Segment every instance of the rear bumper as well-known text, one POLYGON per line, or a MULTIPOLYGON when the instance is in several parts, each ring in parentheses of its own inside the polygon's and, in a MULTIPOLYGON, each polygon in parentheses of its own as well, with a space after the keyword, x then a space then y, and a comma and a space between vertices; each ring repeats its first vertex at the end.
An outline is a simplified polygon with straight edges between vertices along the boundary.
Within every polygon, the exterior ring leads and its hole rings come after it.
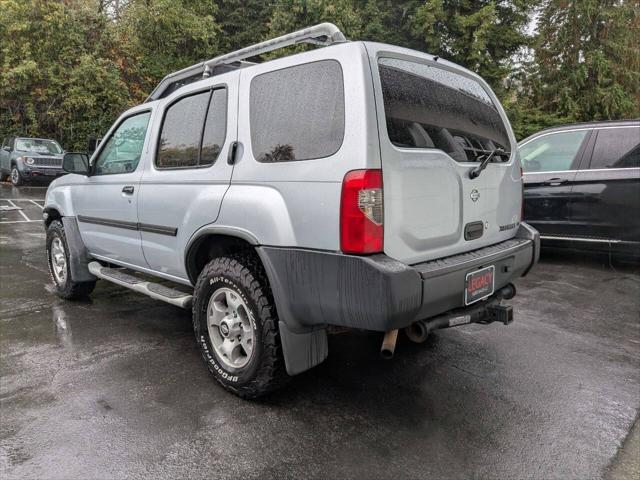
POLYGON ((463 306, 466 273, 491 265, 495 265, 495 291, 528 272, 538 261, 540 249, 539 235, 536 230, 523 223, 513 239, 463 254, 410 266, 380 254, 364 257, 296 249, 269 247, 257 248, 269 277, 280 319, 291 332, 303 332, 330 324, 379 331, 384 331, 405 327, 416 321, 431 317, 463 306))

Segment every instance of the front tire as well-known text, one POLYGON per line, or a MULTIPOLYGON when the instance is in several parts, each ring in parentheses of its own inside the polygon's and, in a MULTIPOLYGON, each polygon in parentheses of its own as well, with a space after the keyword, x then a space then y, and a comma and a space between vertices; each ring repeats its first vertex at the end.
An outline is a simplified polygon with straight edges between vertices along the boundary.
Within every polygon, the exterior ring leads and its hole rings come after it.
POLYGON ((24 181, 19 171, 15 165, 13 166, 12 166, 10 174, 11 182, 16 187, 24 185, 24 181))
POLYGON ((53 220, 47 229, 46 236, 46 245, 47 257, 50 275, 54 285, 56 294, 62 298, 70 300, 87 297, 93 290, 96 283, 95 281, 85 282, 76 282, 71 278, 70 263, 70 255, 67 241, 62 223, 57 220, 53 220))
POLYGON ((235 255, 215 259, 208 263, 199 275, 194 291, 193 314, 194 331, 199 348, 210 372, 224 388, 243 398, 254 398, 275 390, 284 384, 289 378, 286 373, 277 324, 276 310, 264 270, 252 255, 235 255))

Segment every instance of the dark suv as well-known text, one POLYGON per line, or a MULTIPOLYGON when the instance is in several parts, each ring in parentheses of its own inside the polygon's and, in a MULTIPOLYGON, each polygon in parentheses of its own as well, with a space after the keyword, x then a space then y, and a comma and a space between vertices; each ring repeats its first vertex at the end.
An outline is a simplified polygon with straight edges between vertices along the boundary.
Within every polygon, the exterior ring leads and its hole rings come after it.
POLYGON ((520 142, 519 147, 524 172, 526 221, 539 231, 544 244, 548 246, 596 250, 629 254, 636 256, 640 255, 640 120, 590 123, 561 126, 541 131, 520 142))
POLYGON ((48 139, 17 137, 7 137, 3 141, 0 151, 0 181, 9 176, 13 185, 20 186, 26 181, 41 179, 52 179, 65 174, 62 168, 63 149, 56 141, 48 139))

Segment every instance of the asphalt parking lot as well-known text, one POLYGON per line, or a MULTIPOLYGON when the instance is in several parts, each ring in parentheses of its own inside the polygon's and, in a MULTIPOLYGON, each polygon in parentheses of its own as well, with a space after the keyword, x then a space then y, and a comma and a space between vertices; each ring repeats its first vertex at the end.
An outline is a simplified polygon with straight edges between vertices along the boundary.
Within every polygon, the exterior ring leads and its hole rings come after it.
POLYGON ((351 332, 330 336, 330 356, 324 364, 294 379, 286 389, 259 401, 243 401, 221 389, 208 374, 193 341, 190 313, 100 281, 90 301, 67 303, 52 295, 44 251, 44 232, 39 218, 45 188, 15 188, 1 184, 0 205, 21 207, 0 212, 0 478, 411 478, 638 478, 640 455, 637 421, 640 404, 640 273, 637 267, 612 264, 606 259, 563 254, 545 255, 536 270, 518 282, 519 295, 513 301, 517 318, 512 325, 469 326, 436 332, 424 345, 415 345, 401 337, 393 362, 379 359, 380 334, 351 332))

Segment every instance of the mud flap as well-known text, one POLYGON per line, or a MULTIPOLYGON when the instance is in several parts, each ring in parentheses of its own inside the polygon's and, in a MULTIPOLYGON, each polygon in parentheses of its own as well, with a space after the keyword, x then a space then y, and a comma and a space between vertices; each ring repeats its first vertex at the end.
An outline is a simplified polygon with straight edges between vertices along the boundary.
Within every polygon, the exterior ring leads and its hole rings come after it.
POLYGON ((69 250, 69 254, 71 277, 74 282, 88 282, 98 280, 95 276, 90 273, 88 266, 89 262, 92 261, 87 251, 79 231, 76 218, 74 217, 63 217, 62 221, 69 250))
POLYGON ((325 360, 328 355, 328 347, 326 329, 322 328, 302 333, 296 333, 289 330, 284 322, 279 321, 279 329, 287 373, 292 376, 303 372, 317 365, 325 360))

